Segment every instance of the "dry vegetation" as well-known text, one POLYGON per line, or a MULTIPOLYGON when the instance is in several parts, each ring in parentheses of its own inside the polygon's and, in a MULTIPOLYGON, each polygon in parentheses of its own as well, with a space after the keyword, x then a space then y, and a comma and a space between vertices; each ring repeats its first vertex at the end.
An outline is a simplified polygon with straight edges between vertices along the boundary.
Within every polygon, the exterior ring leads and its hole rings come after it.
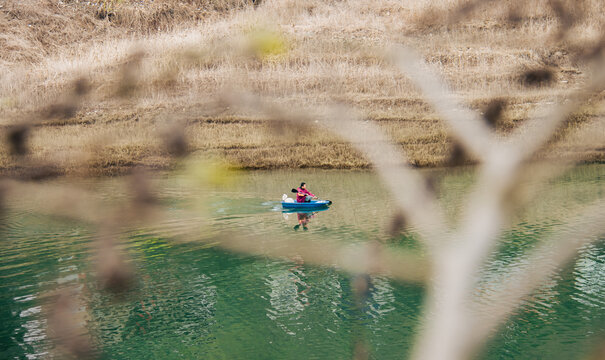
MULTIPOLYGON (((471 162, 469 158, 460 159, 442 120, 403 74, 384 60, 383 48, 390 43, 401 43, 416 49, 443 77, 461 101, 497 119, 496 130, 505 135, 525 121, 539 105, 560 101, 587 80, 586 63, 580 52, 598 45, 605 21, 600 2, 585 0, 578 4, 538 1, 522 6, 512 1, 471 3, 461 7, 454 1, 303 1, 269 1, 259 2, 231 0, 147 1, 8 1, 0 6, 0 119, 9 134, 13 124, 27 124, 28 162, 50 162, 57 172, 115 173, 136 165, 160 168, 171 166, 163 135, 176 124, 181 125, 188 152, 223 156, 234 165, 245 168, 301 167, 347 168, 368 167, 369 163, 341 139, 318 130, 277 127, 257 115, 227 106, 219 100, 222 94, 241 90, 269 96, 280 103, 313 107, 335 101, 353 105, 407 151, 410 162, 416 166, 436 166, 471 162), (558 6, 566 7, 566 16, 560 15, 558 6)), ((572 136, 579 124, 589 123, 602 133, 600 95, 570 119, 538 157, 580 157, 586 161, 603 161, 603 147, 588 147, 572 136)), ((0 167, 7 170, 20 168, 6 147, 0 155, 0 167)))
MULTIPOLYGON (((605 203, 599 200, 563 224, 553 237, 528 253, 532 270, 504 280, 500 291, 485 298, 476 296, 476 282, 483 262, 493 251, 515 211, 531 198, 532 188, 566 170, 578 160, 602 161, 604 131, 601 102, 605 85, 605 19, 598 1, 536 1, 529 4, 506 1, 397 1, 267 1, 246 4, 238 1, 199 1, 137 2, 124 0, 97 2, 5 2, 0 7, 2 15, 0 109, 5 137, 0 162, 5 174, 12 170, 22 175, 18 180, 2 179, 0 194, 17 207, 25 201, 36 201, 37 211, 85 221, 96 227, 97 275, 103 288, 119 293, 129 289, 134 275, 119 248, 121 231, 147 223, 155 234, 192 241, 206 241, 227 250, 278 257, 295 254, 314 264, 334 266, 355 274, 385 273, 400 281, 427 282, 426 312, 412 355, 415 359, 473 359, 487 339, 533 290, 574 257, 582 247, 604 234, 605 203), (326 239, 319 244, 267 235, 261 239, 244 234, 201 231, 201 215, 187 210, 178 213, 179 221, 172 223, 164 206, 153 196, 148 174, 140 165, 164 169, 189 153, 220 155, 242 168, 311 167, 357 168, 372 165, 399 209, 392 227, 395 234, 409 223, 425 245, 426 255, 421 258, 374 241, 351 247, 326 239), (477 178, 457 225, 448 224, 429 180, 411 167, 462 164, 480 161, 477 178), (124 180, 130 182, 130 198, 112 207, 94 199, 93 193, 76 187, 18 181, 43 178, 65 172, 85 175, 115 173, 137 165, 137 170, 124 180), (558 159, 555 163, 528 161, 544 157, 558 159)), ((73 305, 59 296, 48 326, 58 333, 56 342, 78 358, 94 350, 76 334, 84 328, 64 314, 73 305)), ((222 181, 230 177, 227 168, 202 163, 191 173, 224 173, 222 181)), ((354 358, 362 358, 366 351, 355 348, 354 358)))

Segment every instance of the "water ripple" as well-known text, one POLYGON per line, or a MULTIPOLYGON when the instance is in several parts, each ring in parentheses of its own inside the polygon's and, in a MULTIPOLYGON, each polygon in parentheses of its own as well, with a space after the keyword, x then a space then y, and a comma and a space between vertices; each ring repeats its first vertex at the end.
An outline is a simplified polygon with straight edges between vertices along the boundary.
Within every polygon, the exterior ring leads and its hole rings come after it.
MULTIPOLYGON (((410 234, 392 237, 387 230, 395 206, 374 175, 368 172, 283 172, 251 173, 245 187, 228 192, 210 191, 204 194, 208 210, 197 219, 183 218, 180 211, 185 204, 200 201, 168 179, 169 187, 158 195, 171 206, 169 217, 152 229, 139 229, 121 234, 129 240, 125 247, 138 276, 137 288, 119 300, 99 290, 90 264, 93 233, 83 225, 37 214, 35 210, 5 213, 0 229, 3 238, 0 244, 0 348, 15 358, 48 358, 53 348, 46 333, 45 306, 56 289, 65 286, 78 288, 79 310, 96 343, 109 358, 350 358, 353 344, 360 339, 366 340, 375 358, 400 358, 409 353, 421 321, 424 290, 421 286, 398 283, 382 276, 371 276, 368 293, 360 298, 352 288, 352 276, 331 268, 311 266, 295 256, 288 259, 270 259, 237 255, 194 242, 183 244, 171 240, 168 235, 194 234, 209 223, 214 231, 237 229, 259 237, 258 247, 266 234, 291 241, 306 239, 316 242, 332 241, 343 244, 378 241, 420 250, 423 246, 410 234), (297 214, 282 215, 278 208, 280 195, 302 176, 314 190, 335 202, 331 208, 308 218, 308 231, 296 231, 297 214)), ((534 292, 513 318, 505 324, 486 350, 486 358, 574 358, 573 350, 590 346, 591 335, 602 336, 605 317, 605 245, 602 241, 584 248, 575 261, 534 292)), ((605 173, 605 166, 592 167, 552 183, 526 213, 518 214, 519 222, 502 236, 502 245, 486 263, 481 275, 477 296, 499 291, 502 280, 529 271, 528 254, 552 234, 553 229, 564 222, 569 211, 591 201, 604 186, 600 177, 605 173)), ((463 207, 461 196, 468 192, 471 177, 464 174, 443 177, 440 198, 448 215, 455 218, 463 207)), ((111 179, 96 188, 104 199, 115 200, 126 195, 115 189, 120 179, 111 179)))

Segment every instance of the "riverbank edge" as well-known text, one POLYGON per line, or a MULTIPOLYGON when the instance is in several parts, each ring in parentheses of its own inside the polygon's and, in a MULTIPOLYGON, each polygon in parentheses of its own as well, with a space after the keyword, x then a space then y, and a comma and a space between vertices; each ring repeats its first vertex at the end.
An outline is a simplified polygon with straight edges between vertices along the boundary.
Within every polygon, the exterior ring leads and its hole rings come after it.
MULTIPOLYGON (((82 166, 69 168, 58 166, 48 165, 0 167, 0 178, 6 178, 27 181, 38 181, 62 177, 89 178, 116 177, 128 175, 137 170, 143 170, 151 172, 176 172, 183 168, 183 164, 167 156, 163 159, 166 164, 133 163, 129 165, 118 165, 99 167, 82 166)), ((235 171, 259 171, 292 170, 365 170, 369 171, 373 170, 373 165, 351 166, 331 166, 327 165, 317 166, 304 166, 298 167, 274 165, 254 166, 227 164, 228 169, 235 171)), ((479 166, 477 162, 469 161, 465 163, 453 165, 448 164, 415 165, 410 163, 410 166, 416 169, 428 170, 473 168, 479 166)), ((605 152, 576 162, 576 165, 586 165, 605 164, 605 152)), ((553 161, 556 159, 548 159, 553 161)))

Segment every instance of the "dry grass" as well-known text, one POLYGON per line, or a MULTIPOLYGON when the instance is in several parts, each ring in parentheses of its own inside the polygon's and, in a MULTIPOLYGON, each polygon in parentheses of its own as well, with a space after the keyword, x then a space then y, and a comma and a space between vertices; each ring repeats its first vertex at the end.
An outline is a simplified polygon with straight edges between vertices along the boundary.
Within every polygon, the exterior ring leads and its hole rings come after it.
MULTIPOLYGON (((392 1, 265 1, 260 7, 227 1, 142 3, 112 0, 96 4, 67 3, 17 6, 17 1, 0 6, 2 14, 16 24, 0 41, 3 48, 0 114, 6 136, 0 158, 0 168, 22 174, 19 180, 2 179, 1 195, 36 201, 37 210, 90 222, 97 227, 96 248, 99 281, 103 288, 119 293, 127 290, 134 276, 119 248, 118 230, 152 223, 162 235, 194 241, 206 241, 232 251, 281 257, 298 254, 315 264, 335 266, 354 273, 386 273, 400 280, 429 282, 426 311, 412 356, 418 359, 473 359, 493 330, 539 285, 605 231, 602 220, 605 204, 600 200, 561 227, 566 230, 529 254, 536 269, 506 283, 494 300, 476 298, 476 282, 483 262, 494 251, 503 230, 539 184, 569 168, 578 159, 599 161, 603 159, 605 130, 602 104, 604 83, 605 21, 598 1, 537 1, 525 6, 511 1, 421 1, 410 4, 392 1), (320 245, 281 238, 255 239, 239 234, 205 232, 201 215, 182 211, 174 222, 153 193, 148 174, 140 165, 164 169, 190 154, 219 155, 241 168, 305 167, 354 168, 373 166, 399 207, 391 227, 393 234, 409 223, 427 247, 422 259, 372 241, 353 249, 325 240, 320 245), (414 170, 414 166, 456 165, 479 161, 477 181, 456 224, 450 225, 439 207, 431 181, 414 170), (85 175, 115 173, 137 166, 128 178, 130 198, 109 209, 86 190, 23 181, 65 173, 85 175), (79 21, 90 22, 92 37, 76 42, 79 21), (46 30, 28 30, 32 18, 46 30), (555 157, 558 161, 535 163, 528 160, 555 157), (483 304, 479 312, 472 310, 475 302, 483 304)), ((86 339, 78 340, 82 328, 60 319, 75 304, 58 299, 49 326, 58 334, 56 342, 78 358, 93 352, 86 339)), ((231 173, 222 163, 182 161, 191 182, 226 183, 231 173)), ((356 344, 354 357, 368 353, 356 344)))
MULTIPOLYGON (((544 0, 519 8, 506 2, 493 6, 480 6, 454 20, 451 16, 455 1, 422 1, 406 4, 394 1, 369 2, 265 1, 257 7, 238 0, 176 1, 145 3, 124 1, 93 5, 76 2, 34 4, 7 2, 0 10, 5 20, 0 41, 0 69, 4 75, 0 83, 0 115, 4 125, 22 121, 35 122, 29 141, 33 158, 50 159, 57 167, 70 173, 84 166, 97 173, 112 172, 135 165, 166 167, 170 163, 159 136, 165 122, 177 121, 184 124, 189 147, 194 153, 223 155, 234 165, 246 168, 302 167, 365 168, 369 163, 341 139, 313 130, 302 137, 293 132, 265 131, 271 127, 256 115, 237 111, 215 101, 218 95, 238 88, 273 97, 280 102, 314 106, 336 101, 356 106, 368 120, 377 122, 393 140, 407 150, 412 164, 419 166, 449 165, 452 144, 439 117, 405 76, 386 62, 380 48, 396 41, 416 48, 441 75, 463 103, 470 104, 473 109, 484 110, 495 97, 505 104, 497 129, 503 136, 525 121, 537 105, 560 100, 586 80, 586 64, 576 49, 598 44, 605 19, 598 1, 582 1, 584 18, 579 17, 563 38, 559 34, 563 22, 544 0), (277 35, 283 49, 265 56, 254 51, 254 33, 277 35), (89 94, 73 102, 71 83, 82 76, 91 85, 89 94), (536 86, 529 86, 523 72, 547 69, 550 78, 536 86), (47 110, 55 104, 70 105, 69 112, 56 111, 49 118, 47 110), (94 147, 93 155, 83 155, 94 147)), ((584 149, 564 140, 575 122, 571 120, 539 157, 587 155, 588 161, 603 161, 603 148, 584 149)), ((591 120, 602 117, 602 108, 592 105, 580 117, 591 120)), ((6 150, 0 156, 0 165, 5 169, 15 166, 6 150)))

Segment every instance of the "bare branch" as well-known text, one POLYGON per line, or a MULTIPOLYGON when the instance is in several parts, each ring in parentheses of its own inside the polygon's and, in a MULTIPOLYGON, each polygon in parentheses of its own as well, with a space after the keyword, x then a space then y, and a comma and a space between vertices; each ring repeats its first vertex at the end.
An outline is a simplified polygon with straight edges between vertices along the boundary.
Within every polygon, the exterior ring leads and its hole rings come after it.
POLYGON ((429 272, 429 267, 426 261, 419 260, 417 256, 403 251, 394 251, 376 243, 355 244, 342 246, 328 241, 319 242, 303 239, 292 241, 273 237, 262 239, 223 234, 218 237, 218 245, 224 249, 249 254, 253 254, 274 257, 288 257, 299 256, 309 263, 322 266, 332 266, 354 274, 374 274, 387 275, 395 279, 410 282, 422 282, 427 279, 429 272))
POLYGON ((395 45, 389 52, 392 60, 399 70, 405 73, 423 93, 431 105, 436 109, 446 122, 453 134, 471 154, 480 160, 484 160, 492 147, 492 133, 479 114, 459 104, 454 95, 448 90, 446 86, 434 72, 430 70, 428 65, 411 49, 395 45))
MULTIPOLYGON (((552 107, 545 117, 536 117, 513 134, 512 140, 506 143, 495 143, 486 149, 485 161, 475 191, 471 194, 461 228, 452 238, 452 247, 443 247, 435 262, 435 284, 434 291, 429 298, 428 312, 428 322, 415 354, 418 359, 444 358, 463 359, 471 356, 472 347, 469 343, 473 333, 472 323, 473 315, 467 310, 479 268, 495 244, 498 236, 507 219, 506 204, 509 195, 514 192, 520 176, 524 161, 528 160, 552 135, 558 126, 589 96, 602 87, 605 74, 597 71, 591 82, 583 89, 574 94, 569 104, 552 107), (442 343, 439 348, 432 345, 438 342, 442 343)), ((438 95, 447 99, 447 93, 438 95)))
POLYGON ((88 191, 78 189, 74 187, 64 187, 56 185, 29 183, 10 180, 4 180, 3 185, 6 190, 7 195, 7 199, 13 207, 30 209, 34 208, 38 211, 50 215, 62 216, 87 222, 93 224, 98 224, 102 219, 103 215, 113 213, 113 210, 101 203, 98 198, 88 191), (31 205, 32 200, 36 205, 31 205))
MULTIPOLYGON (((428 277, 429 267, 426 261, 422 260, 415 254, 392 250, 376 243, 357 245, 342 245, 328 241, 316 242, 298 239, 294 242, 286 239, 265 236, 261 239, 256 236, 246 236, 240 233, 222 234, 215 231, 199 231, 208 230, 207 223, 196 213, 189 211, 178 212, 178 219, 173 221, 166 220, 175 216, 159 205, 147 204, 147 210, 156 216, 140 219, 148 223, 148 233, 159 234, 171 238, 178 238, 184 241, 206 242, 218 246, 227 250, 274 257, 302 256, 308 262, 322 266, 334 266, 351 273, 385 274, 402 281, 413 282, 422 282, 428 277), (166 219, 161 222, 156 219, 166 219)), ((35 208, 49 214, 53 214, 98 225, 101 229, 97 243, 100 266, 98 270, 103 281, 119 290, 131 282, 131 270, 126 267, 115 247, 115 234, 107 233, 106 214, 115 214, 120 212, 104 210, 102 205, 90 192, 53 185, 27 184, 13 181, 7 182, 10 196, 19 196, 20 202, 9 201, 18 207, 27 205, 29 201, 34 200, 40 205, 35 208)), ((116 223, 110 228, 128 225, 116 223)), ((134 218, 125 215, 126 220, 134 218)))
POLYGON ((481 345, 489 335, 493 333, 494 329, 506 319, 521 303, 523 299, 529 295, 541 284, 557 272, 577 255, 578 251, 588 244, 598 240, 600 235, 605 233, 605 201, 600 201, 584 210, 581 214, 554 230, 557 235, 549 240, 545 241, 533 251, 524 262, 529 267, 519 275, 508 278, 497 292, 492 293, 486 298, 481 298, 481 304, 477 304, 476 312, 478 317, 476 321, 474 335, 471 346, 475 348, 481 345))
POLYGON ((605 71, 598 70, 598 66, 602 66, 602 61, 594 65, 595 67, 589 82, 580 90, 572 94, 569 98, 560 100, 558 104, 547 109, 541 110, 534 116, 523 126, 515 130, 509 139, 493 156, 506 156, 518 164, 529 159, 550 139, 561 124, 587 100, 596 93, 605 88, 605 71))

